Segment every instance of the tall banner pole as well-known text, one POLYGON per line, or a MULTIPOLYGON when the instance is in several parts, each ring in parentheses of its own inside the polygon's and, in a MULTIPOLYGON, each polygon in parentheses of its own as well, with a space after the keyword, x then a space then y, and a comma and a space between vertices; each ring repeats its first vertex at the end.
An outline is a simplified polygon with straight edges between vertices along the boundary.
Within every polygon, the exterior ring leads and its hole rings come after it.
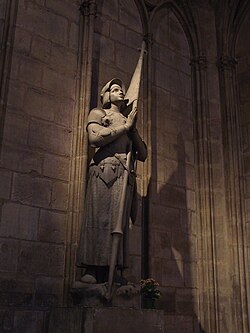
MULTIPOLYGON (((126 168, 124 170, 124 175, 123 184, 120 203, 119 209, 116 226, 112 233, 112 250, 110 264, 109 268, 108 287, 107 295, 106 297, 109 302, 112 297, 112 288, 115 269, 116 267, 120 241, 123 235, 125 210, 127 189, 130 169, 131 165, 132 151, 132 142, 130 142, 129 148, 127 156, 126 168)), ((145 41, 143 41, 138 62, 131 80, 129 87, 125 96, 125 100, 127 103, 127 109, 131 110, 136 107, 138 103, 139 93, 141 78, 143 59, 145 52, 145 41)))

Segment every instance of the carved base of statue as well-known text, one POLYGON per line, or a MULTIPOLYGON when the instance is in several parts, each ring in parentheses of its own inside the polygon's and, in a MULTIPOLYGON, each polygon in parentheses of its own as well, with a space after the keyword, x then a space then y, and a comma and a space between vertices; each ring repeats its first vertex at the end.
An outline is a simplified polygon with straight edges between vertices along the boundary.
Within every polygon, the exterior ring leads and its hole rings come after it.
POLYGON ((76 281, 71 289, 71 294, 73 301, 74 305, 78 305, 90 307, 116 306, 120 306, 136 308, 140 308, 140 286, 130 283, 123 284, 118 282, 114 282, 112 288, 112 298, 113 299, 109 300, 108 293, 108 283, 87 283, 76 281))

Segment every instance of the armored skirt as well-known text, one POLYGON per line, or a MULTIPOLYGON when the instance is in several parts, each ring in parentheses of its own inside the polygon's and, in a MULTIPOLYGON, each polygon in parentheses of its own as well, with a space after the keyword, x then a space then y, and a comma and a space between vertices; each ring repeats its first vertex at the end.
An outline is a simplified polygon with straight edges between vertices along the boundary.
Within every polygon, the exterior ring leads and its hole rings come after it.
MULTIPOLYGON (((111 257, 112 247, 112 233, 116 226, 119 212, 121 208, 121 198, 124 181, 124 172, 127 167, 126 165, 127 154, 110 154, 110 151, 103 149, 99 155, 103 156, 107 155, 111 155, 104 158, 94 158, 90 164, 85 206, 84 219, 82 227, 78 252, 77 259, 77 266, 83 267, 92 266, 109 266, 111 257)), ((118 268, 123 268, 127 266, 126 260, 128 249, 128 224, 131 213, 131 205, 135 190, 135 175, 129 170, 128 182, 126 186, 126 198, 123 210, 123 235, 120 242, 117 264, 118 268)))

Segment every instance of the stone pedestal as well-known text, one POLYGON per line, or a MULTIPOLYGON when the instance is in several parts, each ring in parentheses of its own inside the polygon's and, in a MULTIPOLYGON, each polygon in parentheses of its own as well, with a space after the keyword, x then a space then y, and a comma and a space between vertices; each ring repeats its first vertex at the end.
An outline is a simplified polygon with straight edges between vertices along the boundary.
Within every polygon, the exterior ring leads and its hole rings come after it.
POLYGON ((93 307, 97 308, 102 307, 122 307, 129 308, 140 309, 141 307, 140 286, 132 284, 122 285, 113 285, 112 290, 112 297, 111 301, 107 301, 106 297, 108 289, 107 283, 101 284, 86 284, 76 281, 71 290, 71 294, 74 305, 85 307, 93 307))
POLYGON ((48 333, 125 333, 137 333, 141 332, 146 333, 164 333, 164 312, 157 310, 150 310, 112 307, 106 308, 74 307, 76 308, 56 308, 52 310, 50 316, 48 333))

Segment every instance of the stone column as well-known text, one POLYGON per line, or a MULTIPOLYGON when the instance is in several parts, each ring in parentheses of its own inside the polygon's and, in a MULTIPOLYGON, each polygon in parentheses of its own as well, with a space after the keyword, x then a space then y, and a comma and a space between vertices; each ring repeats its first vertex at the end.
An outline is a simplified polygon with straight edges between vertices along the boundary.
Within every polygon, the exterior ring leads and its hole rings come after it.
POLYGON ((246 333, 250 331, 249 322, 249 312, 247 303, 248 301, 247 296, 250 292, 249 287, 249 281, 247 281, 247 244, 246 239, 247 235, 243 212, 244 200, 242 195, 243 191, 243 185, 241 181, 242 170, 241 145, 239 118, 239 95, 237 89, 236 67, 237 61, 230 56, 222 56, 218 59, 218 65, 220 76, 221 98, 223 122, 224 144, 224 150, 226 189, 226 195, 228 219, 230 234, 231 268, 232 288, 233 292, 232 296, 233 312, 233 316, 235 319, 235 328, 238 333, 246 333))
POLYGON ((0 40, 0 153, 1 153, 3 134, 4 125, 5 119, 6 106, 8 93, 8 84, 11 67, 12 57, 12 53, 14 37, 16 17, 17 16, 18 0, 2 0, 0 6, 0 33, 1 31, 0 40))
POLYGON ((92 75, 93 42, 94 38, 94 23, 97 9, 96 0, 84 0, 80 6, 81 20, 79 35, 78 64, 77 90, 78 98, 74 112, 73 138, 70 175, 69 206, 67 224, 67 245, 65 267, 65 301, 67 301, 69 288, 76 277, 75 257, 76 253, 83 211, 85 197, 88 149, 88 140, 86 130, 86 125, 87 119, 90 109, 91 85, 92 75))
POLYGON ((208 62, 205 56, 201 55, 191 62, 193 83, 194 108, 195 126, 196 150, 197 195, 197 212, 198 256, 198 285, 199 289, 198 300, 198 308, 197 310, 199 323, 206 333, 213 333, 218 332, 218 307, 217 274, 215 252, 214 213, 212 174, 211 168, 212 162, 212 158, 209 121, 209 111, 207 73, 208 62))
POLYGON ((152 101, 152 72, 152 49, 153 39, 152 33, 147 33, 144 37, 147 47, 147 54, 144 58, 144 67, 146 67, 146 78, 144 87, 145 101, 145 110, 143 122, 149 125, 147 126, 142 126, 142 136, 147 143, 148 152, 148 156, 147 160, 143 163, 142 182, 142 219, 141 217, 142 225, 142 246, 141 251, 142 255, 141 266, 141 274, 143 278, 147 278, 149 275, 149 197, 148 193, 152 170, 152 153, 151 130, 151 123, 152 101))

